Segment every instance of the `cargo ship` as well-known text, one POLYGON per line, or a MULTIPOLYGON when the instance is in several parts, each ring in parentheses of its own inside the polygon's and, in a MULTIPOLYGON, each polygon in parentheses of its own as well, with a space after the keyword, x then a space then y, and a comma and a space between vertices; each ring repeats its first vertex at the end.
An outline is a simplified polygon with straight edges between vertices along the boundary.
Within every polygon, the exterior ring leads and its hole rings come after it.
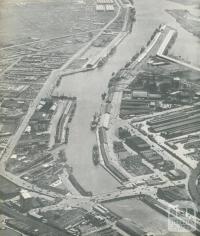
POLYGON ((90 126, 91 130, 95 130, 99 122, 99 117, 98 113, 95 113, 93 117, 93 119, 90 124, 90 126))
POLYGON ((93 146, 92 156, 94 164, 97 165, 99 162, 99 155, 98 146, 96 145, 93 146))
POLYGON ((116 52, 116 47, 117 46, 113 47, 110 51, 109 55, 111 56, 112 55, 116 52))

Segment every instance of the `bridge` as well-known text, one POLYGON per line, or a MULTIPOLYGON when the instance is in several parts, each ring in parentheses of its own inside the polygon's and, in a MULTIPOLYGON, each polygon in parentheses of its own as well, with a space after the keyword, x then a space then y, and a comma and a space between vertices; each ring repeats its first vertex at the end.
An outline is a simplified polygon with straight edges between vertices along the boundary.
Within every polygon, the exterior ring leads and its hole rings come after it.
POLYGON ((142 188, 139 188, 135 189, 127 189, 119 190, 108 193, 101 194, 97 195, 93 195, 90 200, 101 203, 111 201, 126 199, 136 197, 141 195, 148 194, 148 195, 152 194, 149 189, 143 190, 140 189, 142 188))

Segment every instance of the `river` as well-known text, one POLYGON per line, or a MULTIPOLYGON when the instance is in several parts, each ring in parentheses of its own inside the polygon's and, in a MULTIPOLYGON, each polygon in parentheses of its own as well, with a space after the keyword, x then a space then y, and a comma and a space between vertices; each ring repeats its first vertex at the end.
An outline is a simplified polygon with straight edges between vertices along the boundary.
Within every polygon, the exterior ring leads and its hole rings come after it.
POLYGON ((180 27, 176 20, 167 13, 164 9, 184 9, 183 5, 178 4, 165 0, 135 0, 136 14, 136 23, 134 24, 132 33, 119 45, 116 52, 101 69, 68 76, 63 79, 58 89, 57 89, 60 94, 75 96, 78 98, 77 109, 70 128, 69 142, 66 148, 66 152, 69 164, 73 167, 74 174, 82 186, 96 194, 100 193, 113 191, 120 184, 100 166, 94 166, 92 159, 92 147, 96 142, 95 133, 90 130, 90 122, 94 113, 99 110, 101 102, 101 94, 106 91, 108 82, 111 76, 112 72, 116 72, 125 65, 125 64, 142 46, 146 44, 156 27, 161 23, 165 23, 177 29, 179 35, 176 43, 173 48, 172 53, 186 59, 191 61, 196 64, 199 64, 200 56, 197 49, 200 45, 197 38, 180 27))

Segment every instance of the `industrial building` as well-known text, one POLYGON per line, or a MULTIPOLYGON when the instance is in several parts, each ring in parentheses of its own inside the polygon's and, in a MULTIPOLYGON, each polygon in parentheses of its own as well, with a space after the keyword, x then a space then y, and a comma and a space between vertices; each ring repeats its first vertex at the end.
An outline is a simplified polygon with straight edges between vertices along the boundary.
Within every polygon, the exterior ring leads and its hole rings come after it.
POLYGON ((112 105, 111 103, 107 103, 105 106, 105 113, 111 114, 109 113, 111 113, 112 105))
POLYGON ((132 97, 135 98, 142 98, 146 99, 148 97, 148 93, 149 92, 145 91, 136 90, 132 92, 132 97))
POLYGON ((151 93, 145 90, 125 90, 123 93, 123 98, 121 102, 120 111, 120 117, 122 118, 128 116, 138 115, 147 114, 151 112, 153 112, 158 108, 160 107, 160 103, 162 98, 161 94, 157 93, 151 93))
POLYGON ((158 153, 157 153, 154 151, 150 149, 148 150, 147 150, 140 152, 143 158, 152 164, 155 165, 163 161, 162 155, 161 157, 158 153))
POLYGON ((144 140, 139 137, 135 136, 133 136, 126 138, 126 139, 125 143, 131 148, 136 151, 140 152, 142 151, 149 150, 150 148, 149 144, 147 144, 144 140))

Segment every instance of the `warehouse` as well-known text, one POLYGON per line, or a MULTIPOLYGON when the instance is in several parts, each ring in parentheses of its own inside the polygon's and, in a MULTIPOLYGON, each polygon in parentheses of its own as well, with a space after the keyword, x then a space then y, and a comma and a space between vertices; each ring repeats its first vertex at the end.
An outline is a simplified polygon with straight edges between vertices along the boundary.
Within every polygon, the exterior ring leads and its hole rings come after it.
POLYGON ((157 117, 149 121, 147 121, 147 124, 150 125, 149 130, 150 132, 161 133, 161 135, 167 139, 184 135, 200 130, 200 111, 199 106, 194 106, 194 107, 174 112, 157 117))
POLYGON ((159 163, 163 161, 163 160, 162 156, 161 156, 154 151, 152 150, 149 150, 141 152, 142 157, 152 164, 154 164, 154 165, 159 163))
POLYGON ((110 115, 112 108, 112 104, 111 103, 107 103, 105 107, 105 113, 109 113, 110 115))
POLYGON ((133 115, 148 114, 150 111, 149 102, 145 100, 133 99, 129 100, 122 100, 120 108, 120 117, 129 116, 133 115))
POLYGON ((169 130, 161 133, 161 135, 167 139, 173 138, 175 137, 182 136, 188 134, 190 134, 194 132, 200 131, 200 122, 196 122, 196 123, 193 124, 193 123, 186 125, 187 126, 184 125, 180 127, 178 127, 174 129, 169 130))
POLYGON ((141 98, 146 99, 148 96, 148 92, 146 91, 133 91, 132 93, 132 97, 135 98, 141 98))
POLYGON ((167 173, 166 176, 167 177, 171 180, 173 181, 185 179, 186 178, 186 174, 181 170, 177 169, 173 170, 172 170, 167 173))
POLYGON ((101 119, 101 123, 102 127, 104 127, 107 131, 109 128, 110 118, 110 114, 106 113, 102 115, 101 119))
POLYGON ((153 94, 149 93, 148 96, 149 99, 157 100, 161 99, 161 95, 159 94, 153 94))
POLYGON ((126 139, 125 143, 131 148, 134 150, 138 151, 139 152, 147 150, 151 149, 150 148, 150 147, 144 140, 139 137, 135 136, 133 136, 126 138, 126 139))
POLYGON ((192 117, 184 119, 179 119, 181 120, 177 119, 176 121, 165 123, 163 125, 151 127, 153 128, 151 130, 155 132, 161 132, 172 129, 177 128, 182 126, 186 127, 185 126, 193 124, 198 123, 200 122, 200 113, 198 116, 194 117, 192 117))
POLYGON ((192 115, 199 114, 200 112, 200 108, 199 106, 195 106, 187 109, 185 109, 181 111, 170 112, 169 114, 165 114, 160 116, 158 116, 154 118, 149 121, 147 121, 147 124, 151 126, 161 124, 165 123, 163 122, 175 121, 180 118, 184 118, 189 117, 192 115))

